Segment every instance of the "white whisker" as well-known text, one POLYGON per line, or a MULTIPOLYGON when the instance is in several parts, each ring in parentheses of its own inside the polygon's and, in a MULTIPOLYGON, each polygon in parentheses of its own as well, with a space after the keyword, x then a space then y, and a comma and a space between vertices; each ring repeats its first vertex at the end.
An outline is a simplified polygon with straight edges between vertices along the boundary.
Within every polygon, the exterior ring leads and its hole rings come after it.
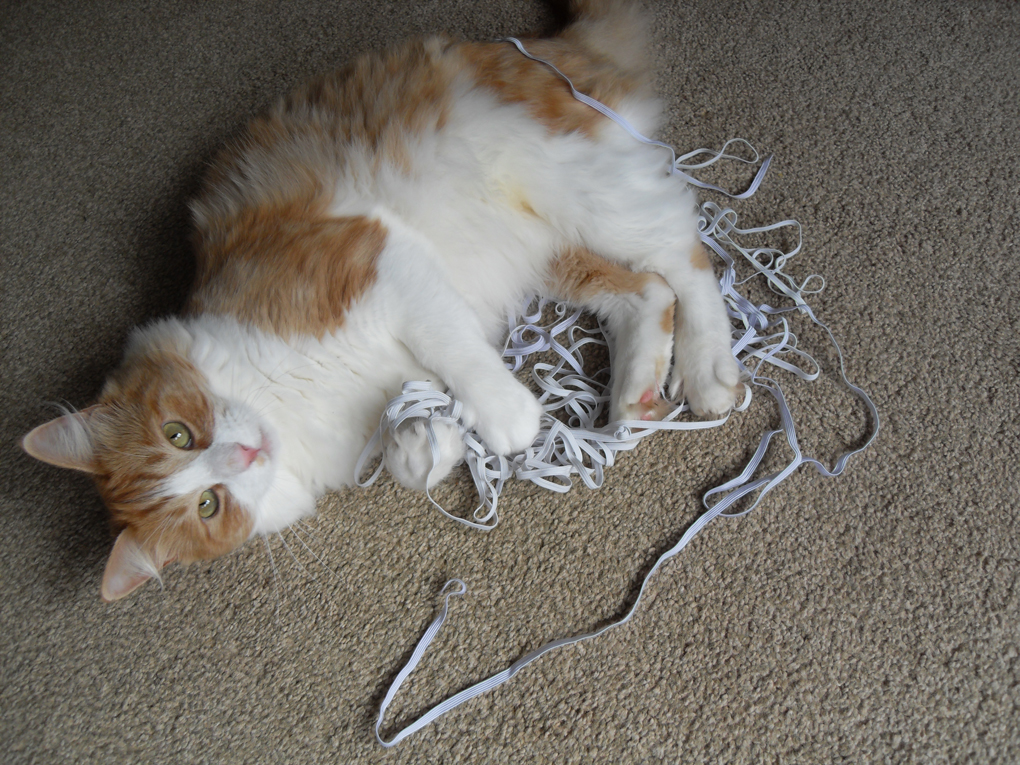
POLYGON ((289 529, 310 554, 318 561, 323 568, 335 577, 341 584, 343 581, 342 577, 329 567, 324 562, 301 537, 294 528, 292 524, 289 529))
POLYGON ((276 532, 288 553, 301 570, 308 576, 318 583, 318 579, 302 564, 294 554, 281 532, 276 532))

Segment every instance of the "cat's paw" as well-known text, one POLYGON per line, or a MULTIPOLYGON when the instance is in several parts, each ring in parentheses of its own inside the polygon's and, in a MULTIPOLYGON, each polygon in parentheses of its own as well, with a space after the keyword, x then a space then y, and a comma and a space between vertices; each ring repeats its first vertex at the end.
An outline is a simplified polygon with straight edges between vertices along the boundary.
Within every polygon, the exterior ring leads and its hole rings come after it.
POLYGON ((432 422, 439 449, 440 460, 433 465, 433 457, 428 438, 426 421, 418 420, 404 425, 386 439, 383 451, 384 464, 394 479, 407 488, 421 490, 441 482, 464 457, 465 446, 461 429, 456 423, 438 420, 432 422))
POLYGON ((726 414, 734 407, 740 387, 740 376, 739 367, 728 347, 687 354, 677 362, 670 388, 671 396, 675 397, 682 391, 691 410, 699 416, 719 417, 726 414))
POLYGON ((463 401, 462 420, 467 428, 474 428, 487 448, 496 455, 507 456, 522 452, 534 442, 539 432, 542 407, 528 389, 510 377, 510 385, 501 385, 487 391, 475 390, 473 400, 463 401))
MULTIPOLYGON (((661 420, 673 408, 673 404, 662 396, 665 383, 665 371, 668 367, 668 349, 648 347, 643 358, 632 358, 633 354, 619 351, 615 363, 621 369, 613 381, 610 414, 610 421, 651 420, 661 420)), ((671 338, 666 335, 665 340, 670 343, 671 338)), ((660 339, 659 346, 663 345, 660 339)))

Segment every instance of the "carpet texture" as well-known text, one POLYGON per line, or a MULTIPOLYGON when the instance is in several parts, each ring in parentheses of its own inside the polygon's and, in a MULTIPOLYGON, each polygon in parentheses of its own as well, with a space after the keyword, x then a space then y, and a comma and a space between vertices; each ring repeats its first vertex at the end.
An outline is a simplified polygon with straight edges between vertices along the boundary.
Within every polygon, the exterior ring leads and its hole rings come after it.
MULTIPOLYGON (((1020 522, 1016 511, 1020 384, 1020 280, 1015 272, 1020 204, 1020 3, 952 0, 808 2, 704 0, 654 4, 653 46, 669 122, 663 137, 684 150, 743 136, 777 159, 759 195, 737 207, 748 225, 794 217, 804 225, 804 247, 790 271, 823 274, 829 285, 812 303, 844 344, 848 375, 871 393, 884 421, 880 439, 837 480, 801 469, 745 518, 717 521, 656 575, 633 621, 594 642, 558 651, 388 752, 376 745, 371 728, 384 692, 435 613, 443 581, 460 575, 471 592, 453 603, 451 620, 387 714, 386 732, 553 638, 594 628, 626 610, 644 573, 699 515, 701 493, 736 474, 777 413, 765 395, 717 431, 657 436, 619 460, 601 490, 557 495, 512 482, 501 500, 501 526, 487 535, 459 527, 389 480, 329 496, 303 535, 254 542, 217 563, 168 570, 164 590, 152 583, 126 601, 104 606, 97 590, 111 542, 103 510, 87 478, 33 462, 16 447, 21 434, 53 414, 46 402, 91 403, 132 326, 181 307, 192 273, 186 206, 214 150, 301 78, 411 35, 441 31, 480 40, 553 28, 551 9, 526 0, 203 2, 51 2, 7 2, 0 23, 0 246, 2 250, 2 380, 0 384, 0 748, 5 762, 171 763, 420 762, 1020 762, 1020 522)), ((823 382, 789 386, 804 449, 830 460, 866 436, 867 415, 837 380, 823 334, 800 324, 801 341, 828 367, 823 382)), ((460 480, 440 492, 451 503, 471 501, 471 486, 460 480)))

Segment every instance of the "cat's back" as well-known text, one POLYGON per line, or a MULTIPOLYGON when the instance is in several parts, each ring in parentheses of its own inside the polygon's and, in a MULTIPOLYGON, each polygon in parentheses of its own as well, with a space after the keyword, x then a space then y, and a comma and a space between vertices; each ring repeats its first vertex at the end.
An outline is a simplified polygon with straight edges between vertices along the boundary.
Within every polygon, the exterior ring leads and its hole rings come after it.
POLYGON ((447 52, 453 43, 442 37, 411 41, 391 50, 364 55, 344 68, 311 79, 280 100, 266 114, 253 120, 241 136, 228 144, 214 160, 201 193, 192 205, 199 235, 215 238, 226 221, 254 207, 269 207, 289 216, 312 216, 324 214, 339 176, 348 171, 378 170, 382 164, 401 165, 401 149, 409 134, 419 134, 441 125, 455 71, 447 52), (374 158, 374 167, 353 169, 350 165, 367 151, 374 158))
POLYGON ((225 146, 214 159, 199 195, 192 203, 197 274, 186 313, 227 315, 277 335, 324 334, 335 329, 351 306, 375 280, 375 262, 386 243, 386 230, 370 212, 377 201, 379 177, 398 178, 413 175, 411 147, 420 137, 442 129, 462 69, 448 39, 435 37, 411 41, 388 51, 364 55, 342 69, 313 78, 282 99, 225 146), (331 207, 341 187, 349 198, 361 201, 340 215, 331 207))
MULTIPOLYGON (((440 36, 411 42, 385 52, 364 55, 343 69, 310 80, 274 105, 215 158, 201 193, 193 204, 197 273, 188 312, 225 314, 280 335, 331 333, 376 277, 375 266, 388 234, 375 212, 381 207, 404 215, 428 237, 455 229, 445 221, 446 210, 474 204, 493 185, 480 166, 515 143, 523 159, 534 145, 516 139, 521 135, 550 136, 569 134, 594 139, 603 126, 600 115, 574 99, 567 86, 553 71, 525 57, 509 43, 456 43, 440 36), (444 186, 441 181, 473 161, 479 171, 444 186), (456 197, 471 186, 467 199, 456 197)), ((536 54, 556 64, 584 90, 611 106, 647 90, 647 78, 640 69, 627 70, 579 37, 527 42, 536 54)), ((444 249, 477 251, 477 242, 464 240, 444 249)), ((508 193, 506 201, 531 215, 535 212, 508 193)), ((492 223, 516 225, 504 219, 492 223)))
MULTIPOLYGON (((384 169, 413 173, 414 158, 408 151, 426 135, 443 131, 449 123, 451 112, 474 91, 483 91, 499 104, 519 104, 551 134, 577 132, 594 136, 602 122, 601 117, 573 98, 565 82, 549 69, 526 58, 508 42, 457 42, 441 36, 413 40, 385 51, 366 54, 341 69, 312 78, 279 101, 215 158, 194 208, 196 226, 202 235, 215 236, 218 222, 253 206, 269 205, 291 214, 321 214, 326 210, 339 175, 355 173, 365 182, 384 169)), ((569 37, 526 41, 530 51, 566 72, 578 89, 611 106, 618 106, 622 99, 648 91, 648 75, 643 69, 626 70, 604 53, 569 37)))

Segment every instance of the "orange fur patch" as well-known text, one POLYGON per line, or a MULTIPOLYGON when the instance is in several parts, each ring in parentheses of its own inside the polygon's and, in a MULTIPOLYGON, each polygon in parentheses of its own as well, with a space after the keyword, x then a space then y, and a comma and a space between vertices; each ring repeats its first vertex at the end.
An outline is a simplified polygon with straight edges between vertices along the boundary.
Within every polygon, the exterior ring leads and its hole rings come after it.
POLYGON ((407 173, 412 172, 412 143, 425 132, 441 129, 447 118, 453 82, 464 64, 444 38, 416 41, 382 54, 367 54, 342 70, 315 78, 278 103, 267 115, 252 122, 244 136, 230 145, 216 158, 201 198, 195 201, 198 272, 188 311, 227 314, 285 336, 300 333, 324 334, 341 326, 345 312, 375 282, 375 262, 385 243, 386 231, 380 223, 361 217, 333 218, 327 212, 340 178, 347 170, 349 147, 364 147, 376 170, 383 164, 407 173))
POLYGON ((229 234, 220 241, 200 249, 198 275, 188 310, 192 313, 226 314, 265 330, 285 336, 306 332, 319 336, 341 327, 346 311, 375 283, 376 263, 386 241, 386 230, 380 222, 362 217, 310 219, 288 217, 272 209, 251 211, 235 220, 229 234))
POLYGON ((663 313, 660 323, 663 332, 668 333, 672 333, 674 329, 675 309, 675 303, 669 306, 663 313))
MULTIPOLYGON (((599 113, 575 99, 566 83, 547 67, 524 56, 509 43, 465 43, 456 49, 468 65, 476 83, 494 93, 503 103, 522 104, 533 118, 553 133, 579 132, 593 137, 605 120, 599 113)), ((613 108, 617 108, 623 98, 643 89, 645 85, 643 78, 625 72, 606 58, 563 39, 522 41, 526 49, 534 55, 552 63, 571 79, 577 89, 613 108)))
POLYGON ((706 250, 703 244, 699 242, 692 250, 690 256, 690 262, 695 269, 702 270, 711 270, 712 267, 706 250))
POLYGON ((231 215, 248 206, 301 206, 312 215, 320 212, 330 201, 336 179, 346 166, 346 147, 361 145, 370 151, 377 171, 384 162, 406 171, 410 169, 409 141, 428 131, 441 129, 446 122, 451 92, 450 85, 458 70, 447 54, 452 42, 439 37, 414 41, 384 53, 368 53, 342 69, 313 78, 280 101, 267 114, 252 121, 244 134, 218 154, 206 179, 205 191, 195 205, 200 214, 231 215))
POLYGON ((447 55, 453 43, 442 36, 416 40, 382 53, 366 54, 344 69, 314 79, 288 96, 269 118, 299 123, 310 122, 324 128, 334 145, 342 143, 359 143, 381 152, 382 159, 396 158, 401 165, 406 159, 407 137, 413 138, 426 131, 440 129, 445 123, 450 102, 450 85, 456 72, 447 55))
POLYGON ((550 269, 549 285, 556 295, 572 302, 583 303, 599 294, 607 292, 618 294, 642 292, 649 281, 662 278, 656 274, 641 272, 634 272, 581 247, 572 247, 563 251, 553 263, 550 269))
POLYGON ((145 545, 156 560, 175 560, 183 564, 216 558, 236 548, 250 536, 255 521, 248 513, 236 504, 228 491, 222 486, 209 487, 215 492, 219 501, 218 511, 210 519, 201 519, 198 510, 201 493, 168 499, 131 525, 138 538, 146 541, 145 545))

